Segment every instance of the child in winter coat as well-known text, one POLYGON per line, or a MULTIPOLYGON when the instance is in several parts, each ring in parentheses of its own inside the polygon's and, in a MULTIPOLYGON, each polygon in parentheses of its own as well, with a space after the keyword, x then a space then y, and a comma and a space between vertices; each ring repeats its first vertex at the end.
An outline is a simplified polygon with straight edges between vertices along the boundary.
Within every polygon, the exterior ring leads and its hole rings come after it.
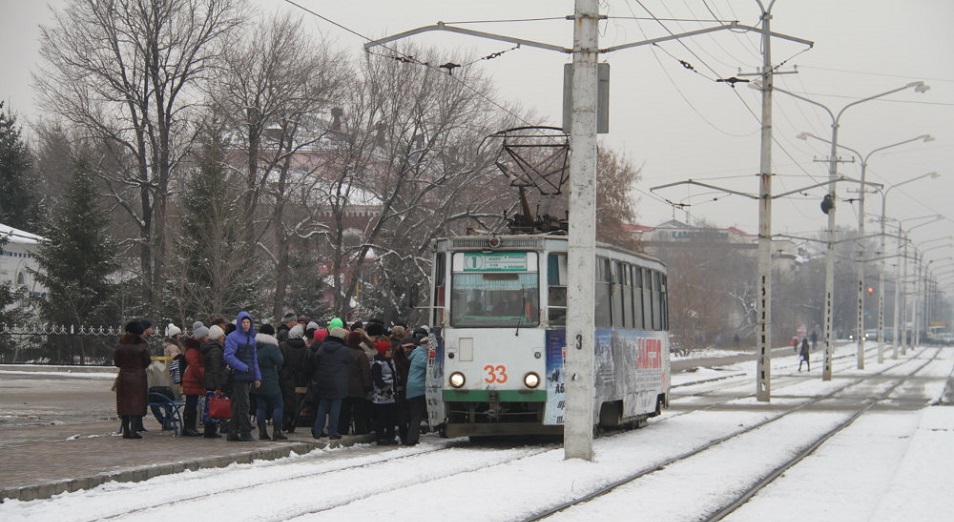
POLYGON ((375 428, 378 445, 390 445, 395 444, 395 427, 397 423, 397 407, 395 395, 396 371, 392 361, 392 346, 390 342, 381 340, 375 343, 376 354, 373 359, 371 366, 371 372, 373 385, 372 396, 372 403, 374 410, 375 428))

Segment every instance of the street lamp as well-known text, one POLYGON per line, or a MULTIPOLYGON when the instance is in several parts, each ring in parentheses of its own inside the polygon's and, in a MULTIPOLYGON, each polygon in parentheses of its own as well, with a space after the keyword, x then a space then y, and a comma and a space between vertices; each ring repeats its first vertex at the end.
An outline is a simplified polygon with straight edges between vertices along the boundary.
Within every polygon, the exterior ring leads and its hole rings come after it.
MULTIPOLYGON (((884 363, 883 339, 885 300, 885 284, 884 280, 886 248, 886 210, 887 196, 893 189, 912 182, 927 178, 936 179, 941 175, 934 171, 913 177, 895 184, 885 189, 880 189, 882 197, 881 220, 881 258, 879 276, 879 300, 878 323, 878 364, 884 363)), ((897 358, 898 327, 897 312, 897 305, 895 305, 894 320, 892 335, 892 342, 894 350, 894 358, 897 358)), ((897 303, 897 282, 895 292, 895 300, 897 303)))
MULTIPOLYGON (((914 338, 919 341, 924 333, 924 331, 921 327, 922 323, 926 323, 927 311, 926 302, 919 312, 918 305, 921 300, 921 296, 926 294, 926 280, 928 271, 935 260, 931 260, 926 263, 925 262, 927 252, 941 248, 951 248, 951 243, 938 245, 925 249, 915 249, 920 251, 920 264, 916 267, 915 276, 915 293, 912 305, 913 309, 913 316, 914 338)), ((950 240, 950 236, 928 240, 921 242, 919 246, 944 240, 950 240)))
MULTIPOLYGON (((856 326, 857 352, 857 369, 864 369, 864 351, 865 337, 864 333, 865 265, 865 204, 867 187, 866 182, 866 168, 870 157, 876 153, 895 147, 916 141, 933 142, 932 135, 926 134, 874 149, 865 155, 852 148, 842 145, 837 146, 851 152, 861 161, 861 169, 857 237, 857 311, 856 326)), ((806 140, 812 138, 832 145, 829 141, 809 133, 804 132, 795 136, 799 139, 806 140)), ((878 345, 878 353, 882 354, 881 344, 882 343, 879 324, 878 345)), ((884 362, 879 356, 879 363, 884 362)))
MULTIPOLYGON (((831 121, 832 135, 829 162, 829 189, 827 211, 828 217, 826 263, 825 320, 825 361, 823 371, 823 380, 831 380, 831 364, 833 349, 831 340, 832 318, 832 299, 834 280, 835 210, 836 194, 835 185, 837 174, 837 150, 839 122, 841 117, 847 109, 859 104, 912 88, 917 92, 925 92, 929 87, 922 81, 908 83, 901 87, 861 99, 845 105, 837 114, 825 105, 795 93, 777 87, 773 89, 821 108, 830 115, 831 121)), ((863 367, 863 353, 858 353, 859 367, 863 367)))
MULTIPOLYGON (((921 216, 899 221, 899 237, 902 239, 898 246, 900 252, 901 242, 903 242, 905 251, 903 256, 903 293, 900 304, 901 312, 901 351, 902 355, 906 354, 907 344, 907 283, 907 260, 908 256, 907 251, 907 246, 910 241, 908 238, 909 234, 915 229, 938 221, 944 219, 943 215, 938 214, 933 216, 921 216), (924 219, 926 218, 932 218, 927 221, 920 223, 909 228, 907 232, 904 232, 902 226, 903 221, 909 221, 913 219, 924 219)), ((898 323, 898 294, 896 290, 895 297, 895 335, 897 335, 898 323)), ((916 307, 912 306, 912 325, 916 320, 916 307)), ((917 256, 918 252, 915 248, 914 257, 914 265, 917 266, 917 256)), ((897 358, 897 349, 895 348, 893 358, 897 358)), ((901 275, 897 279, 902 280, 901 275)))

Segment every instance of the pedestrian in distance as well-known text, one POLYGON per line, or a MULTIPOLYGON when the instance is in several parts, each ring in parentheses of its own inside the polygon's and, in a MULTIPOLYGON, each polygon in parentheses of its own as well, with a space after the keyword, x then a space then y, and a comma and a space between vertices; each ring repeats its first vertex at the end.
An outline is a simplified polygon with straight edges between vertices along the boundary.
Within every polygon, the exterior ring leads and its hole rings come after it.
POLYGON ((418 343, 408 357, 410 363, 407 381, 405 388, 405 393, 409 413, 407 434, 405 444, 411 446, 418 444, 421 431, 421 424, 426 414, 425 384, 428 355, 428 337, 425 333, 425 336, 417 337, 418 343))
POLYGON ((186 397, 183 418, 184 425, 183 436, 197 436, 201 435, 197 430, 198 406, 199 397, 204 396, 206 392, 203 381, 205 370, 204 358, 201 352, 202 344, 208 339, 209 329, 201 324, 194 329, 192 337, 185 340, 184 344, 185 348, 184 358, 187 364, 182 380, 183 393, 186 397))
POLYGON ((304 334, 301 325, 296 325, 289 330, 286 341, 280 342, 279 347, 284 361, 279 372, 279 382, 282 392, 284 411, 284 418, 282 424, 283 429, 288 432, 294 432, 300 400, 295 388, 306 388, 308 383, 308 376, 305 372, 306 362, 310 353, 304 338, 304 334))
POLYGON ((282 432, 284 409, 284 404, 280 382, 279 370, 285 362, 279 347, 279 342, 274 336, 274 329, 267 324, 262 326, 256 335, 257 355, 258 363, 261 374, 261 386, 250 391, 256 398, 256 417, 259 430, 259 440, 283 440, 288 439, 282 432), (273 435, 269 437, 266 424, 266 413, 270 410, 272 414, 273 435))
POLYGON ((350 332, 345 343, 355 359, 348 367, 348 392, 343 402, 338 426, 345 434, 353 423, 353 434, 358 435, 363 435, 370 432, 369 421, 370 417, 368 396, 372 389, 371 362, 361 346, 363 339, 362 333, 356 332, 350 332))
POLYGON ((816 350, 817 338, 817 332, 813 331, 811 334, 811 350, 814 351, 816 350))
POLYGON ((799 366, 798 370, 800 373, 803 361, 807 366, 807 371, 811 372, 810 371, 809 350, 809 342, 807 338, 803 338, 799 355, 799 366))
POLYGON ((393 347, 389 341, 380 340, 375 343, 376 354, 371 364, 371 372, 373 387, 371 402, 374 410, 375 428, 377 445, 391 445, 396 443, 395 436, 395 427, 397 423, 396 381, 397 373, 392 360, 393 347))
POLYGON ((354 358, 350 350, 344 345, 349 331, 339 326, 331 330, 328 337, 312 355, 312 382, 317 395, 317 405, 314 424, 312 430, 313 437, 317 439, 326 436, 324 431, 327 415, 328 429, 327 436, 331 439, 340 439, 339 422, 342 403, 348 392, 348 366, 352 363, 354 358))
POLYGON ((150 357, 148 345, 142 335, 144 331, 141 322, 133 321, 126 325, 124 334, 120 339, 114 353, 114 363, 119 369, 118 375, 116 379, 116 397, 117 413, 121 418, 121 430, 123 439, 140 439, 143 437, 132 427, 132 417, 143 417, 146 413, 148 389, 146 370, 150 363, 150 357))
MULTIPOLYGON (((202 344, 201 351, 204 366, 203 385, 206 391, 207 401, 211 393, 222 393, 230 396, 231 390, 226 388, 227 373, 224 358, 224 346, 225 332, 219 325, 213 325, 209 330, 208 339, 202 344)), ((221 436, 218 432, 219 420, 209 418, 205 416, 203 438, 220 438, 221 436)))
POLYGON ((227 336, 225 344, 224 357, 225 362, 232 370, 232 394, 231 399, 232 409, 227 440, 232 441, 254 441, 251 432, 250 409, 250 400, 249 393, 252 386, 259 389, 262 379, 257 359, 256 336, 254 325, 250 314, 245 311, 240 311, 236 318, 237 329, 227 336))

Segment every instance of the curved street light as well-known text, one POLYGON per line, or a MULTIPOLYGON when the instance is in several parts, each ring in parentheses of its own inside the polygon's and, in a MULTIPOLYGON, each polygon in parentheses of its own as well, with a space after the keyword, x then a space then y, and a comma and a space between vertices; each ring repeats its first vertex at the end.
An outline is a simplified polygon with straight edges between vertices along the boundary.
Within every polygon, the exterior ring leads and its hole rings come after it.
MULTIPOLYGON (((922 81, 916 81, 888 91, 854 101, 844 106, 836 113, 822 103, 775 86, 775 90, 783 93, 821 108, 830 116, 832 133, 829 163, 829 192, 828 197, 831 203, 828 212, 826 263, 825 320, 825 330, 824 334, 825 348, 825 359, 823 371, 823 380, 831 380, 831 364, 833 349, 831 340, 832 318, 832 309, 834 278, 835 214, 837 166, 838 131, 840 119, 847 109, 856 105, 909 89, 913 89, 919 93, 925 92, 930 88, 922 81)), ((859 349, 857 355, 857 365, 859 369, 864 369, 864 358, 863 343, 859 343, 859 349)))
MULTIPOLYGON (((837 146, 854 154, 860 161, 861 168, 858 219, 857 240, 857 304, 856 331, 858 362, 858 368, 862 369, 864 365, 864 351, 865 337, 864 333, 865 271, 865 205, 867 188, 866 179, 866 170, 870 157, 876 153, 892 148, 917 141, 929 142, 935 140, 929 133, 874 149, 865 155, 850 147, 839 144, 837 146)), ((832 145, 830 141, 807 132, 803 132, 795 136, 799 139, 806 140, 810 138, 832 145)), ((877 339, 879 363, 883 363, 883 358, 881 326, 879 323, 877 339)))

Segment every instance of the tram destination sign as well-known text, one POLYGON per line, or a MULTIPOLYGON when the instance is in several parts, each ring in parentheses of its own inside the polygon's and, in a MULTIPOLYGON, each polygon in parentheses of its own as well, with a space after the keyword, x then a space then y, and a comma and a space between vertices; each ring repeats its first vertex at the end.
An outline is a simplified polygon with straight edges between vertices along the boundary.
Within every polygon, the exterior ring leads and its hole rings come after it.
POLYGON ((477 271, 486 272, 505 272, 526 271, 528 266, 527 259, 527 254, 522 252, 509 252, 491 253, 476 252, 465 254, 464 263, 463 267, 465 272, 477 271))

